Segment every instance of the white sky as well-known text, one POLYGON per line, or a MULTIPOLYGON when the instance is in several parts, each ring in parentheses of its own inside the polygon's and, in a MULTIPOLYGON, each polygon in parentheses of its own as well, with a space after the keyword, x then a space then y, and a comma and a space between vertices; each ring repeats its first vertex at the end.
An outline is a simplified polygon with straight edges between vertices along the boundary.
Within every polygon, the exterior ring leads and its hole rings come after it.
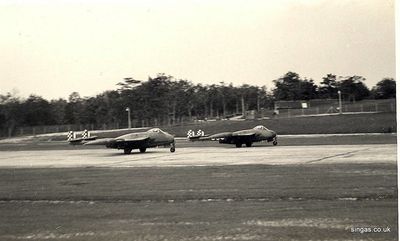
POLYGON ((53 1, 0 1, 0 94, 17 89, 23 97, 32 93, 40 95, 48 99, 61 97, 66 98, 72 91, 78 91, 83 96, 91 96, 110 89, 117 89, 116 83, 127 77, 145 80, 150 76, 162 73, 204 84, 224 82, 239 85, 243 83, 273 87, 272 80, 277 79, 288 71, 295 71, 302 77, 312 78, 318 84, 327 73, 342 75, 360 75, 366 77, 369 88, 385 77, 395 78, 395 53, 394 0, 279 0, 183 1, 53 1))

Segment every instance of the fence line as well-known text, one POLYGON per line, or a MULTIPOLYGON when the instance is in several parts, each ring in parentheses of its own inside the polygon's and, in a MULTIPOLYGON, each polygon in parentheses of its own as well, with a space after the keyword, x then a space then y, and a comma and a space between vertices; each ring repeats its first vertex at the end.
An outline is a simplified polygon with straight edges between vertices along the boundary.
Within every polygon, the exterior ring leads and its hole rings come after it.
MULTIPOLYGON (((264 110, 261 115, 262 117, 279 118, 285 117, 290 118, 295 116, 310 115, 318 115, 325 114, 340 113, 338 105, 332 105, 328 106, 319 106, 307 108, 299 109, 282 109, 278 110, 278 114, 271 110, 264 110)), ((364 101, 360 103, 344 103, 342 107, 342 112, 345 113, 356 112, 354 113, 361 112, 396 112, 396 104, 395 99, 391 101, 380 102, 372 101, 364 101)))

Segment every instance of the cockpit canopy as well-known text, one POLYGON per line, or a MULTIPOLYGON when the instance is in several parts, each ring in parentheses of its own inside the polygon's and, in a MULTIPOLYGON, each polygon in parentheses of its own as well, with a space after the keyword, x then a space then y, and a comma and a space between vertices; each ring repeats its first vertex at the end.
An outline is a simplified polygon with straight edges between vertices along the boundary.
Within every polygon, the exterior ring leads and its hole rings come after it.
POLYGON ((261 125, 255 127, 252 129, 259 130, 267 130, 268 132, 269 129, 261 125))
POLYGON ((153 128, 149 130, 146 132, 160 133, 164 133, 161 129, 157 128, 153 128))

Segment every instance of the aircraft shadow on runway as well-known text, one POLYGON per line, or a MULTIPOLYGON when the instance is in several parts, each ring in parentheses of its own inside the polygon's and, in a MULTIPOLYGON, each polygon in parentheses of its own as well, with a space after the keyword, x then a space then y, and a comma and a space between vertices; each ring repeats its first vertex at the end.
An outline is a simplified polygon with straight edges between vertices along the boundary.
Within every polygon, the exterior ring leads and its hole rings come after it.
MULTIPOLYGON (((199 148, 199 152, 202 152, 202 149, 211 147, 221 149, 235 149, 240 150, 245 149, 262 148, 268 147, 269 148, 276 148, 275 146, 269 145, 255 145, 251 147, 244 147, 238 148, 234 146, 230 145, 221 145, 219 146, 190 146, 180 147, 183 148, 199 148)), ((107 153, 102 156, 108 157, 119 156, 131 156, 151 154, 162 153, 164 154, 164 152, 152 151, 150 150, 143 153, 134 150, 132 153, 128 154, 124 154, 123 152, 119 152, 107 153)), ((168 154, 174 155, 174 153, 171 153, 166 149, 165 153, 168 154)), ((177 152, 179 152, 179 146, 177 146, 177 152)))
POLYGON ((101 156, 107 157, 122 156, 129 156, 144 155, 158 153, 160 152, 151 151, 147 151, 143 153, 138 152, 134 152, 134 151, 129 154, 125 154, 122 152, 105 153, 105 154, 101 156))

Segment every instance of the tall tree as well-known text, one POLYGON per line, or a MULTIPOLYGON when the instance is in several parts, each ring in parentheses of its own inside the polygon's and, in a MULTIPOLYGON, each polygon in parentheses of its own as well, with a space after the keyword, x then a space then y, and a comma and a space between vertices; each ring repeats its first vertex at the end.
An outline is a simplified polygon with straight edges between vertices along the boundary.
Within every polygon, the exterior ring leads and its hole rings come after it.
POLYGON ((65 109, 67 105, 67 101, 64 99, 61 98, 56 100, 51 100, 50 104, 51 106, 51 111, 56 125, 61 125, 65 124, 65 109))
POLYGON ((367 87, 364 83, 365 79, 361 76, 355 76, 346 77, 342 79, 339 83, 339 90, 341 90, 343 98, 348 100, 349 101, 356 101, 364 99, 368 97, 369 97, 370 93, 369 89, 367 87))
POLYGON ((396 83, 394 79, 392 78, 384 78, 384 79, 377 83, 376 86, 374 86, 372 90, 374 98, 379 99, 385 99, 392 98, 396 98, 396 83))
POLYGON ((277 100, 297 100, 301 99, 299 91, 301 82, 300 78, 298 74, 294 72, 288 72, 282 77, 276 80, 274 80, 275 86, 276 87, 273 91, 274 95, 277 100))
POLYGON ((274 97, 278 100, 303 100, 312 99, 317 97, 317 87, 311 79, 309 81, 308 79, 302 80, 298 74, 294 72, 288 72, 282 77, 274 81, 275 85, 275 89, 273 91, 274 97))
POLYGON ((82 117, 83 113, 83 101, 84 101, 80 96, 78 92, 72 92, 69 96, 67 106, 66 104, 65 111, 65 122, 69 124, 79 124, 83 123, 82 117))
POLYGON ((321 81, 320 86, 318 89, 319 94, 321 98, 327 98, 336 99, 338 94, 338 92, 337 94, 339 82, 338 84, 336 75, 332 74, 326 74, 328 75, 322 78, 322 83, 321 81))
POLYGON ((44 125, 48 125, 55 124, 51 107, 48 101, 39 96, 34 95, 30 95, 26 101, 24 101, 21 107, 21 110, 23 110, 23 122, 22 124, 27 126, 44 125))

